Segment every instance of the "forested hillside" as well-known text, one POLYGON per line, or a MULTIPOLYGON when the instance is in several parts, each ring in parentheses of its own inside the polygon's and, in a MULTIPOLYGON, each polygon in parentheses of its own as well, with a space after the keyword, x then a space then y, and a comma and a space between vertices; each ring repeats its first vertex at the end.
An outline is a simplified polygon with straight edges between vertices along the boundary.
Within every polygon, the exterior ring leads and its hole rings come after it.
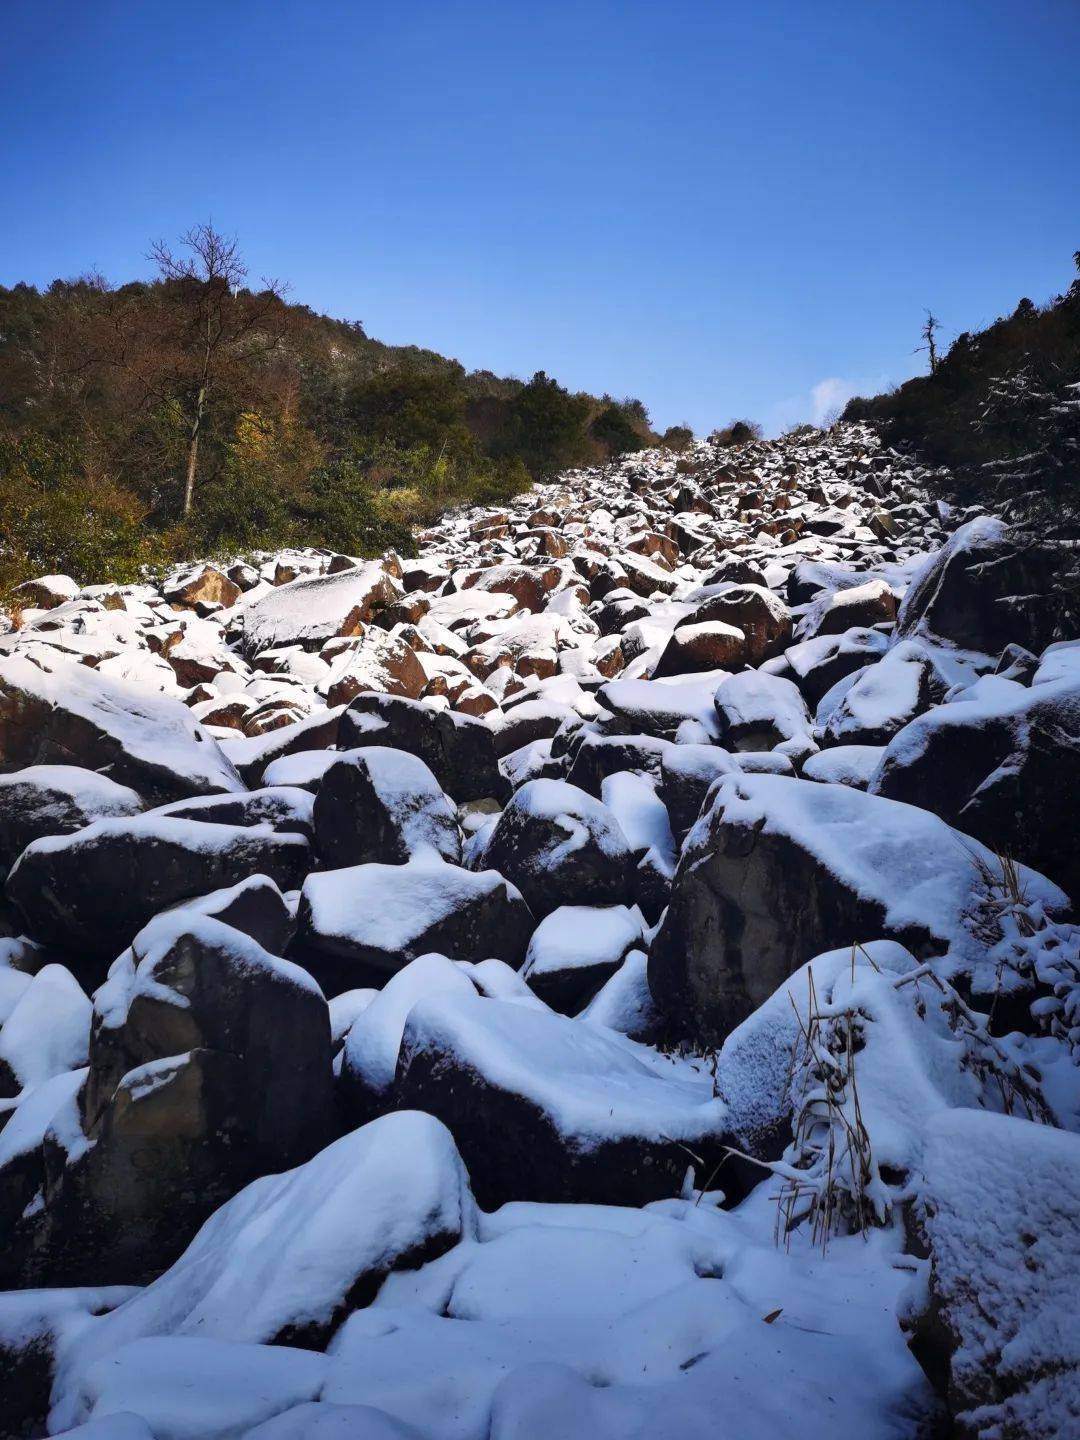
MULTIPOLYGON (((960 333, 939 358, 933 329, 928 333, 930 372, 873 399, 855 398, 848 404, 844 419, 872 421, 893 444, 910 444, 930 463, 951 467, 959 497, 1012 511, 1016 516, 1073 525, 1080 519, 1080 279, 1075 279, 1067 291, 1040 307, 1025 297, 1010 316, 1000 318, 984 330, 960 333)), ((1073 258, 1080 272, 1080 250, 1073 258)))
MULTIPOLYGON (((475 371, 425 349, 384 345, 368 336, 361 323, 334 320, 288 300, 282 284, 251 281, 235 242, 202 225, 189 232, 177 254, 161 243, 151 252, 157 278, 114 286, 97 275, 56 281, 43 292, 22 283, 0 291, 0 589, 43 570, 68 572, 81 579, 134 579, 141 566, 202 554, 297 543, 324 544, 358 555, 411 546, 408 525, 428 522, 457 501, 499 502, 537 478, 570 465, 600 461, 655 441, 642 403, 569 392, 541 371, 527 382, 475 371)), ((686 443, 690 433, 679 428, 669 442, 686 443)))

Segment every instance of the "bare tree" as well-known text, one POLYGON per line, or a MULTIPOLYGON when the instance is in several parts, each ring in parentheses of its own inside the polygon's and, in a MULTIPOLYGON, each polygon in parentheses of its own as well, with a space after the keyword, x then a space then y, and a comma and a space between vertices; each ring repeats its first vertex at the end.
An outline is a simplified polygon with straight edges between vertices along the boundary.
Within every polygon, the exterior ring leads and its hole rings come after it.
POLYGON ((188 255, 177 256, 163 240, 153 245, 150 257, 156 261, 162 280, 173 283, 179 304, 180 331, 175 352, 176 392, 184 409, 187 428, 183 513, 186 518, 191 513, 197 475, 200 443, 213 405, 229 376, 240 378, 281 346, 285 338, 286 312, 282 302, 286 287, 275 281, 263 279, 263 289, 256 294, 242 288, 248 274, 235 239, 223 236, 208 223, 195 226, 181 238, 188 255))
POLYGON ((937 333, 940 328, 940 322, 927 308, 925 321, 921 334, 924 343, 916 349, 916 353, 924 351, 928 352, 929 362, 931 374, 935 373, 939 362, 936 340, 937 333))

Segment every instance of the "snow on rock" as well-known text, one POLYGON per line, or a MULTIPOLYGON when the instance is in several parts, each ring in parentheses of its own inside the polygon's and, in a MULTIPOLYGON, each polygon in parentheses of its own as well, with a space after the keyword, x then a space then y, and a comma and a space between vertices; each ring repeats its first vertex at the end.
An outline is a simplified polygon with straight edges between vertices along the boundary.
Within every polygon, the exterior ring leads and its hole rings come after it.
POLYGON ((91 770, 65 765, 35 765, 0 777, 0 868, 8 871, 26 845, 43 836, 70 833, 100 819, 134 815, 146 807, 135 791, 91 770))
MULTIPOLYGON (((1001 868, 993 853, 924 810, 853 789, 770 775, 727 775, 717 781, 710 804, 687 837, 673 886, 672 903, 651 951, 649 977, 653 992, 678 1032, 709 1042, 719 1039, 775 991, 787 976, 814 953, 867 936, 889 935, 925 954, 948 951, 947 973, 967 972, 976 992, 988 995, 1003 987, 1003 977, 989 955, 990 941, 1003 938, 995 913, 1004 899, 993 887, 1003 883, 1001 868)), ((1029 898, 1051 914, 1063 914, 1069 905, 1062 891, 1042 876, 1021 866, 1018 881, 1029 898)))
POLYGON ((309 844, 302 834, 273 832, 269 827, 217 824, 152 814, 97 822, 70 835, 40 838, 25 849, 7 879, 6 892, 25 917, 33 933, 66 949, 116 954, 155 913, 176 902, 236 883, 250 875, 264 874, 285 890, 297 888, 310 864, 309 844))
POLYGON ((161 1336, 322 1348, 346 1314, 369 1303, 387 1274, 431 1261, 475 1233, 476 1213, 464 1167, 446 1128, 429 1115, 404 1112, 384 1117, 337 1140, 302 1167, 253 1182, 216 1211, 169 1270, 122 1305, 82 1329, 63 1354, 55 1390, 54 1422, 71 1423, 93 1411, 87 1399, 102 1360, 140 1340, 161 1336))
POLYGON ((91 1011, 90 1001, 72 974, 61 964, 47 964, 32 978, 0 1028, 0 1095, 15 1095, 63 1073, 75 1070, 86 1063, 91 1011))
POLYGON ((322 775, 314 805, 317 850, 326 865, 336 868, 370 862, 403 863, 414 856, 429 851, 452 863, 461 860, 460 834, 454 810, 429 768, 417 756, 388 747, 368 747, 343 753, 322 775))
POLYGON ((546 916, 532 935, 521 974, 534 992, 552 1008, 568 1014, 580 1009, 619 968, 628 953, 643 941, 642 919, 625 906, 597 907, 569 905, 560 907, 546 916))
POLYGON ((760 671, 745 671, 722 681, 715 693, 715 704, 721 726, 721 738, 724 744, 737 751, 767 751, 775 749, 798 763, 817 751, 818 747, 810 732, 810 719, 800 692, 790 680, 760 671))
POLYGON ((635 1203, 678 1192, 691 1150, 720 1157, 727 1110, 714 1096, 711 1078, 614 1034, 545 1010, 453 991, 424 998, 411 1009, 405 1026, 395 1088, 399 1104, 426 1109, 443 1119, 459 1144, 480 1203, 488 1207, 509 1198, 588 1200, 635 1203))
POLYGON ((72 765, 98 771, 153 803, 202 794, 235 791, 244 788, 236 771, 213 740, 201 731, 185 706, 135 684, 103 678, 85 666, 59 661, 47 672, 17 655, 0 659, 0 760, 5 766, 72 765))
POLYGON ((989 675, 962 690, 951 703, 940 705, 903 727, 889 743, 870 782, 871 792, 922 806, 1012 857, 1021 856, 1057 880, 1075 899, 1080 890, 1080 859, 1075 842, 1075 802, 1080 780, 1080 674, 1066 672, 1059 678, 1027 686, 989 675))
POLYGON ((984 1440, 1053 1440, 1080 1432, 1080 1339, 1074 1319, 1080 1275, 1080 1138, 1021 1119, 969 1110, 947 1110, 927 1122, 919 1214, 932 1254, 929 1313, 921 1321, 923 1347, 948 1369, 948 1399, 959 1433, 984 1440))
POLYGON ((520 787, 502 813, 475 863, 498 870, 521 891, 534 915, 541 917, 562 903, 587 904, 617 903, 628 897, 628 865, 631 853, 629 843, 610 808, 575 786, 552 779, 534 779, 520 787))
POLYGON ((297 954, 331 993, 356 986, 358 976, 369 975, 382 983, 415 956, 434 950, 460 960, 480 960, 493 955, 519 966, 533 927, 533 917, 518 889, 494 869, 471 871, 446 863, 436 853, 426 852, 402 865, 367 864, 309 875, 303 885, 298 914, 297 954))
POLYGON ((315 649, 333 637, 357 635, 376 610, 400 597, 400 588, 379 562, 371 562, 336 574, 302 577, 242 604, 240 610, 245 650, 250 653, 297 643, 315 649))
POLYGON ((474 995, 475 989, 464 966, 453 962, 442 955, 433 953, 418 957, 392 976, 355 1018, 346 1035, 340 1066, 339 1089, 341 1102, 352 1124, 360 1124, 390 1107, 402 1038, 410 1011, 421 999, 446 991, 474 995))

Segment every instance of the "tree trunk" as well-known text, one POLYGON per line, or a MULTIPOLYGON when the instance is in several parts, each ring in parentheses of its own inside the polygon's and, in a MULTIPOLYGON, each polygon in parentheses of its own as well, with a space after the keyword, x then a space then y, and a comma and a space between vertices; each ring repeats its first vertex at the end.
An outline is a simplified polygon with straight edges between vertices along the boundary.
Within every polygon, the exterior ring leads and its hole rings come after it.
POLYGON ((192 509, 201 425, 205 399, 205 385, 198 392, 195 417, 190 436, 188 454, 183 509, 184 518, 189 516, 192 509))

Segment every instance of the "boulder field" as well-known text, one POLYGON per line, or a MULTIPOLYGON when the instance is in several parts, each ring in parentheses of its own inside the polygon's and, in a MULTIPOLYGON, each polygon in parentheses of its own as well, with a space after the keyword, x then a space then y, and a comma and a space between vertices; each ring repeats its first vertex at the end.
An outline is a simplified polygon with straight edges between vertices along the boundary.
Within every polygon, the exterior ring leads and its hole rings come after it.
POLYGON ((418 556, 365 559, 308 549, 205 564, 126 587, 45 575, 23 587, 0 645, 0 1436, 78 1435, 87 1440, 685 1440, 685 1436, 1010 1440, 1080 1434, 1080 1358, 1074 1312, 1080 1269, 1080 867, 1080 637, 1065 629, 1072 548, 943 501, 948 478, 883 445, 869 427, 841 425, 726 448, 710 440, 561 475, 501 508, 453 512, 418 538, 418 556))

